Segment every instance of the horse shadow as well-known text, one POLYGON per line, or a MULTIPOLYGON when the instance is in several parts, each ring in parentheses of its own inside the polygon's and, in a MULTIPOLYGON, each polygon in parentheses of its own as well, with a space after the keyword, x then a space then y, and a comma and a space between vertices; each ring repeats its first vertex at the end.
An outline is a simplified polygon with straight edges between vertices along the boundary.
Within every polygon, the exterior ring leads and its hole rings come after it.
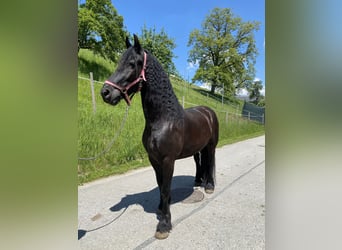
MULTIPOLYGON (((117 212, 124 208, 127 208, 132 205, 138 205, 142 206, 145 212, 150 213, 157 213, 157 208, 159 204, 160 199, 159 193, 159 189, 160 188, 156 187, 150 191, 133 194, 129 194, 122 198, 121 201, 111 207, 109 211, 117 212)), ((189 197, 193 192, 193 186, 195 178, 192 176, 187 176, 181 175, 183 176, 174 176, 172 180, 171 191, 171 205, 182 201, 189 197)))
MULTIPOLYGON (((121 201, 111 207, 109 210, 113 212, 117 212, 123 209, 123 211, 112 220, 109 222, 94 229, 88 230, 78 229, 78 240, 84 237, 87 233, 98 230, 111 224, 116 220, 123 214, 124 214, 128 207, 132 205, 138 205, 142 206, 145 212, 150 213, 155 213, 158 220, 157 208, 159 204, 159 189, 160 188, 156 187, 151 190, 146 192, 142 192, 134 194, 129 194, 122 198, 121 201)), ((195 178, 192 176, 174 176, 172 180, 171 193, 171 205, 182 201, 189 197, 193 192, 193 186, 195 178)))

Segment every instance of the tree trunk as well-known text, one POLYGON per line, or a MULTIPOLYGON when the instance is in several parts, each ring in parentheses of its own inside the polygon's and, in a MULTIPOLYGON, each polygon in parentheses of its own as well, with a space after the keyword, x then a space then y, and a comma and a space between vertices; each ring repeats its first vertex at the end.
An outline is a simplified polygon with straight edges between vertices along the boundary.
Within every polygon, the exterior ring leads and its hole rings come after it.
POLYGON ((213 94, 215 93, 216 86, 217 85, 213 84, 212 83, 210 93, 213 94))

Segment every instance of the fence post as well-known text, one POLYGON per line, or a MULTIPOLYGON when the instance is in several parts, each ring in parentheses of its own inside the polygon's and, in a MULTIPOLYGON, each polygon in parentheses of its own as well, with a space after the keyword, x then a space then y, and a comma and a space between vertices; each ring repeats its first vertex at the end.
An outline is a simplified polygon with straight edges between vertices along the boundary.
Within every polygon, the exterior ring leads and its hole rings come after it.
POLYGON ((222 98, 221 96, 222 100, 221 99, 222 102, 222 106, 223 108, 224 100, 224 83, 222 83, 222 98))
POLYGON ((93 74, 94 73, 90 72, 90 79, 91 91, 92 95, 93 111, 95 115, 96 112, 96 102, 95 98, 94 85, 93 74))
POLYGON ((248 120, 250 120, 250 112, 248 112, 248 120))
POLYGON ((226 111, 226 116, 225 119, 227 125, 228 122, 228 111, 226 111))
POLYGON ((264 124, 264 114, 262 114, 262 124, 264 124))
POLYGON ((185 107, 185 98, 183 94, 182 99, 182 105, 184 109, 185 107))

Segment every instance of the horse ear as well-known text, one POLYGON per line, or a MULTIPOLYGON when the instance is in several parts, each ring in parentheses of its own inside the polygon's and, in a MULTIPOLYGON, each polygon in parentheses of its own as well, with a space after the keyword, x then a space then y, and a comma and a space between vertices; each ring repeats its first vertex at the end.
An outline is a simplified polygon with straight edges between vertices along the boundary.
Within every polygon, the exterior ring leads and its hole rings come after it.
POLYGON ((135 48, 137 53, 140 53, 141 51, 141 46, 138 38, 134 33, 134 48, 135 48))
POLYGON ((126 42, 125 40, 126 44, 127 49, 132 46, 131 44, 128 36, 126 36, 126 42))

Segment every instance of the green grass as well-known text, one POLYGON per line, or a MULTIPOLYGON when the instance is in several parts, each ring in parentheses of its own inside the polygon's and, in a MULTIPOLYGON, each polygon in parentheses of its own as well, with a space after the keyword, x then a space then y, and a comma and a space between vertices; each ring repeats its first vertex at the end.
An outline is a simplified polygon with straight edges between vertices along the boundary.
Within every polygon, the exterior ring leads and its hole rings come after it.
POLYGON ((81 49, 78 54, 78 72, 79 76, 81 76, 89 78, 89 72, 93 72, 93 79, 98 80, 103 80, 109 77, 114 71, 116 65, 113 63, 105 59, 98 55, 94 55, 94 53, 88 50, 82 49, 81 49))
MULTIPOLYGON (((149 165, 148 158, 141 141, 142 134, 144 127, 144 119, 141 104, 140 95, 138 92, 134 97, 124 127, 111 148, 106 154, 102 155, 95 160, 87 161, 78 160, 78 172, 79 184, 87 182, 110 175, 123 173, 130 170, 149 165)), ((91 90, 89 80, 78 79, 78 157, 91 157, 97 155, 105 150, 118 132, 122 123, 126 110, 126 103, 122 101, 114 107, 104 103, 99 93, 102 86, 100 83, 94 83, 95 87, 96 103, 96 113, 93 112, 91 94, 91 90)), ((240 117, 242 105, 239 101, 229 102, 227 98, 222 106, 221 98, 208 96, 206 92, 195 86, 191 86, 181 80, 170 77, 175 92, 181 104, 183 95, 185 99, 185 107, 194 106, 188 103, 204 105, 211 107, 216 111, 220 125, 220 134, 218 147, 220 146, 264 134, 264 126, 252 121, 248 121, 240 117)), ((102 81, 106 79, 115 69, 115 65, 106 61, 102 58, 94 55, 90 52, 81 50, 79 54, 79 75, 83 77, 88 77, 90 71, 94 72, 94 79, 102 81)))

